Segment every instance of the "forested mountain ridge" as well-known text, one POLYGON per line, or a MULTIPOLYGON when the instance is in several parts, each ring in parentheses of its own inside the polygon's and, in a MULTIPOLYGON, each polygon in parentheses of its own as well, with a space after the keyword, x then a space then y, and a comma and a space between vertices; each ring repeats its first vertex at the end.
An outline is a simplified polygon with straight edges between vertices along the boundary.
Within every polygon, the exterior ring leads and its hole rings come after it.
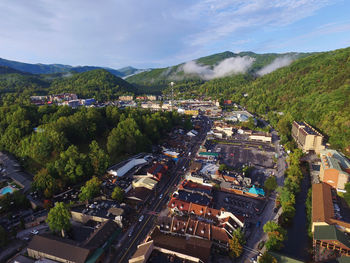
POLYGON ((350 146, 350 105, 349 101, 350 95, 350 48, 346 48, 333 51, 319 53, 303 58, 297 60, 290 65, 279 69, 271 73, 250 82, 235 83, 236 79, 232 77, 223 78, 209 81, 197 89, 198 93, 213 94, 221 94, 215 97, 225 96, 247 107, 247 109, 262 115, 267 114, 270 120, 276 124, 278 120, 282 118, 290 123, 293 120, 305 120, 320 131, 329 138, 329 142, 334 148, 344 149, 350 146), (276 114, 278 112, 283 112, 283 116, 276 114), (243 94, 247 94, 246 98, 243 94), (224 92, 222 92, 224 86, 224 92))
POLYGON ((120 94, 127 94, 136 92, 135 88, 127 82, 103 69, 98 69, 80 73, 64 73, 46 74, 38 75, 20 72, 20 71, 6 67, 0 67, 0 96, 2 97, 9 94, 18 97, 24 97, 34 95, 56 94, 64 92, 70 92, 77 93, 79 97, 85 98, 89 97, 93 97, 98 100, 103 101, 117 98, 120 94))
MULTIPOLYGON (((176 65, 164 68, 158 68, 136 74, 126 78, 127 81, 142 89, 153 91, 161 91, 168 87, 170 81, 175 81, 179 85, 190 82, 192 84, 200 85, 205 82, 199 75, 186 73, 184 72, 183 67, 186 63, 176 65)), ((245 52, 235 53, 228 51, 223 52, 199 58, 193 61, 202 66, 207 66, 210 70, 226 59, 246 56, 252 58, 254 61, 248 70, 247 73, 253 76, 258 70, 271 63, 277 58, 284 57, 289 57, 296 59, 310 55, 312 53, 297 53, 293 52, 277 54, 277 53, 257 54, 253 52, 245 52)))
POLYGON ((55 79, 52 81, 50 88, 51 93, 55 93, 70 92, 76 93, 80 96, 85 97, 93 97, 97 99, 103 101, 117 98, 119 95, 127 93, 135 93, 135 88, 130 84, 122 79, 117 77, 110 73, 106 70, 102 69, 92 70, 93 71, 84 72, 79 74, 75 74, 70 77, 55 79))
POLYGON ((134 73, 140 70, 131 67, 122 68, 120 71, 118 70, 107 67, 87 66, 74 66, 58 64, 40 64, 42 63, 34 64, 21 62, 3 59, 4 58, 0 58, 0 66, 5 66, 24 72, 34 74, 49 74, 74 72, 80 73, 98 69, 104 69, 114 75, 118 77, 125 77, 134 73), (126 70, 128 68, 130 69, 127 73, 126 70), (132 71, 132 73, 128 72, 132 71))

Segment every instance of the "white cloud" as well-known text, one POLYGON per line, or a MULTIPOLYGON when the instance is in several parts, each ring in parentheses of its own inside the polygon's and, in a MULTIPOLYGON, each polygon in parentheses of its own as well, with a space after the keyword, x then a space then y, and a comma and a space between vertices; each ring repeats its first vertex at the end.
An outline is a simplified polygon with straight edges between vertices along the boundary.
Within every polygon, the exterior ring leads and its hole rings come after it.
POLYGON ((276 69, 290 65, 294 60, 294 59, 296 59, 291 56, 285 56, 283 57, 279 57, 277 58, 269 64, 258 71, 257 74, 260 76, 264 76, 262 75, 268 74, 276 70, 276 69))
POLYGON ((197 64, 195 61, 190 61, 186 63, 182 66, 182 70, 183 70, 185 74, 195 74, 203 79, 208 80, 221 77, 228 76, 233 74, 244 73, 250 68, 253 63, 255 59, 247 56, 242 57, 234 57, 228 58, 223 60, 212 68, 211 67, 197 64))

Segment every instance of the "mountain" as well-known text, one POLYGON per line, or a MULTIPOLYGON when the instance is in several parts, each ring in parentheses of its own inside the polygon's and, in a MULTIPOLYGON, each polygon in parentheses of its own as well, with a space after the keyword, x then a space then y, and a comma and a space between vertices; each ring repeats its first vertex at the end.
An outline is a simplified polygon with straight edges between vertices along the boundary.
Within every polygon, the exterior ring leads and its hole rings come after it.
POLYGON ((31 94, 41 94, 45 93, 45 91, 49 86, 49 82, 38 75, 34 75, 29 73, 22 72, 18 70, 10 68, 11 67, 0 66, 0 95, 8 94, 10 93, 14 93, 26 95, 31 94))
POLYGON ((129 93, 135 93, 135 89, 133 85, 103 69, 97 69, 81 73, 73 74, 72 76, 55 79, 52 82, 50 86, 50 92, 53 93, 71 92, 76 93, 81 97, 87 98, 90 97, 94 97, 95 99, 103 101, 117 98, 119 95, 129 93))
POLYGON ((290 123, 293 120, 304 120, 320 131, 325 135, 332 147, 344 150, 350 146, 350 48, 346 48, 328 52, 317 53, 297 60, 288 66, 276 70, 254 80, 238 83, 235 77, 230 77, 208 81, 196 90, 198 94, 209 94, 214 97, 220 98, 230 99, 245 106, 248 110, 263 115, 267 114, 270 121, 276 125, 278 120, 282 118, 290 123))
MULTIPOLYGON (((286 53, 280 54, 274 53, 262 54, 258 54, 251 52, 245 52, 235 53, 228 51, 211 55, 194 60, 195 63, 191 65, 192 68, 186 72, 184 70, 185 63, 170 67, 153 69, 146 72, 139 73, 126 78, 127 81, 135 85, 140 89, 162 90, 167 87, 171 81, 175 81, 178 84, 185 82, 195 83, 199 85, 204 83, 209 78, 216 78, 216 72, 224 70, 223 67, 230 66, 233 72, 240 67, 239 62, 250 66, 245 70, 242 69, 242 73, 248 73, 252 75, 256 74, 261 69, 265 66, 271 63, 278 58, 289 58, 292 60, 310 55, 310 53, 286 53), (211 75, 202 77, 207 71, 211 75), (230 62, 226 64, 220 64, 226 61, 230 62), (237 57, 237 61, 233 59, 237 57), (233 60, 228 61, 230 58, 233 60), (243 59, 242 57, 247 57, 243 59)), ((226 75, 222 75, 218 74, 218 77, 223 77, 229 75, 229 71, 226 75)))
POLYGON ((0 95, 13 94, 17 97, 24 96, 54 94, 65 92, 77 93, 79 97, 84 98, 93 97, 98 100, 103 101, 116 98, 122 94, 136 93, 136 90, 133 85, 103 69, 97 69, 79 73, 74 72, 46 74, 32 74, 19 71, 8 67, 0 66, 0 95))
POLYGON ((114 75, 118 77, 122 77, 127 76, 115 69, 100 67, 92 66, 78 66, 74 67, 69 65, 55 64, 33 64, 14 61, 4 59, 0 58, 0 66, 5 66, 24 72, 35 74, 44 74, 65 73, 73 71, 80 73, 92 70, 99 69, 104 69, 108 71, 114 75))

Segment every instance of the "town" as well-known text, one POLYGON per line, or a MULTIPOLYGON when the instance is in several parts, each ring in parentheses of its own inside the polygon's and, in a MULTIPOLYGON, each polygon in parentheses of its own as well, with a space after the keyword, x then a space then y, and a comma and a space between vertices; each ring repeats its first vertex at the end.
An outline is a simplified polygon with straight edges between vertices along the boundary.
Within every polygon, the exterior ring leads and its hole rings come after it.
MULTIPOLYGON (((218 102, 188 100, 159 102, 155 96, 148 99, 155 102, 142 102, 139 107, 155 110, 176 110, 180 113, 191 116, 192 129, 187 131, 175 127, 161 145, 154 145, 151 153, 140 153, 109 167, 100 178, 93 178, 83 186, 79 184, 53 196, 51 201, 31 189, 32 176, 21 168, 17 160, 9 154, 2 152, 0 157, 1 173, 1 196, 16 196, 17 192, 24 193, 32 208, 21 209, 17 207, 1 214, 0 223, 7 233, 15 233, 9 241, 10 246, 1 253, 2 260, 9 257, 11 262, 176 262, 226 262, 230 255, 236 257, 239 262, 256 262, 267 254, 268 248, 274 246, 269 231, 285 232, 283 221, 287 220, 287 208, 284 193, 277 190, 286 188, 288 170, 293 166, 291 152, 282 145, 279 134, 268 123, 231 101, 225 101, 222 106, 218 102), (47 202, 53 203, 55 208, 60 206, 69 213, 68 228, 62 228, 60 236, 52 235, 49 225, 47 202), (81 196, 90 183, 95 189, 93 198, 81 201, 81 196)), ((312 182, 310 229, 313 239, 313 257, 318 261, 350 256, 350 247, 347 232, 350 228, 349 213, 340 193, 344 193, 350 172, 350 162, 344 155, 325 146, 324 137, 307 123, 294 121, 290 132, 301 153, 296 163, 305 162, 308 172, 303 176, 312 182)), ((65 94, 50 97, 50 101, 57 101, 71 107, 78 107, 76 94, 65 94)), ((120 107, 129 107, 133 102, 133 96, 122 96, 116 105, 120 107)), ((299 261, 291 255, 269 251, 269 255, 282 260, 299 261)), ((93 106, 96 102, 86 99, 84 105, 93 106)), ((37 102, 40 98, 31 98, 37 102)), ((146 100, 147 96, 138 99, 146 100)))

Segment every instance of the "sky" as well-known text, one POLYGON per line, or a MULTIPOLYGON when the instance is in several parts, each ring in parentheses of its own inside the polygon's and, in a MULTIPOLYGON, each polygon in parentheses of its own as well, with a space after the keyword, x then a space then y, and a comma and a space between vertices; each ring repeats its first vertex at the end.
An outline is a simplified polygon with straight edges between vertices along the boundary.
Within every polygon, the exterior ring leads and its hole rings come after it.
POLYGON ((32 63, 102 66, 114 68, 129 66, 140 68, 164 67, 177 64, 204 56, 227 51, 237 52, 244 51, 252 51, 258 53, 270 53, 326 51, 350 46, 350 1, 346 0, 172 0, 39 0, 32 1, 23 0, 0 0, 0 58, 32 63))

